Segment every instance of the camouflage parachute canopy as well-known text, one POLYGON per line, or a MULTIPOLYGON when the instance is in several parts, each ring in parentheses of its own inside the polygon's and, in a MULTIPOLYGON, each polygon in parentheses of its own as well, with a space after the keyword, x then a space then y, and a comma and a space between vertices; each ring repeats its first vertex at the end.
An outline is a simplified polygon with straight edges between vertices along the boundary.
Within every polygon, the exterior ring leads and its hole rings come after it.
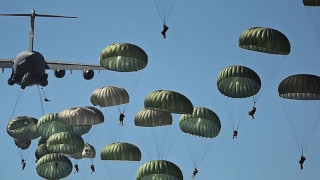
POLYGON ((260 91, 261 86, 261 82, 260 78, 257 73, 252 70, 249 68, 243 66, 239 66, 233 65, 235 66, 231 66, 227 67, 220 72, 217 79, 217 87, 219 91, 223 94, 228 97, 235 98, 245 98, 250 97, 256 94, 260 91))
POLYGON ((304 7, 305 6, 320 6, 320 0, 303 0, 304 7))
POLYGON ((299 100, 320 100, 320 77, 315 75, 307 74, 295 74, 297 75, 293 75, 286 78, 279 84, 278 89, 279 97, 288 99, 299 100))
POLYGON ((136 179, 137 180, 161 179, 170 180, 183 180, 183 176, 182 172, 178 166, 173 163, 169 161, 163 160, 154 160, 146 163, 141 166, 140 167, 137 172, 136 179))
POLYGON ((135 126, 146 127, 151 127, 162 126, 171 125, 172 123, 172 116, 171 114, 167 112, 159 111, 148 109, 143 109, 136 114, 134 120, 135 126))
POLYGON ((61 154, 53 153, 51 154, 49 154, 45 155, 39 159, 36 165, 36 170, 39 176, 40 176, 46 179, 61 179, 67 177, 72 171, 73 165, 72 167, 72 162, 65 156, 61 154))
POLYGON ((100 88, 99 88, 94 91, 91 95, 90 99, 92 104, 95 106, 106 107, 119 105, 129 103, 129 95, 127 91, 122 87, 118 86, 108 86, 100 88))
POLYGON ((35 118, 28 116, 19 116, 9 121, 9 122, 7 126, 7 133, 12 137, 21 140, 31 140, 35 139, 39 137, 39 134, 37 130, 37 124, 38 120, 35 118))
POLYGON ((148 62, 148 57, 144 50, 137 46, 133 44, 125 43, 115 43, 117 44, 112 44, 103 49, 100 55, 99 62, 100 60, 100 65, 105 68, 112 71, 125 72, 131 72, 138 71, 145 68, 148 62))
POLYGON ((181 115, 179 123, 180 129, 184 132, 193 135, 201 137, 210 138, 216 137, 220 132, 221 128, 221 123, 219 117, 211 110, 207 108, 201 107, 198 107, 194 108, 194 112, 191 114, 185 114, 181 115))
POLYGON ((82 125, 94 125, 105 122, 104 121, 104 116, 102 112, 98 109, 94 107, 86 106, 88 107, 77 107, 66 109, 59 113, 58 118, 61 123, 67 125, 75 125, 73 126, 82 125))
POLYGON ((290 52, 291 46, 290 48, 290 43, 288 39, 284 34, 277 30, 269 28, 259 27, 252 27, 243 31, 239 38, 239 47, 245 49, 264 53, 282 55, 288 55, 290 52))
POLYGON ((154 110, 180 114, 191 114, 193 111, 193 105, 189 99, 185 96, 177 92, 166 90, 157 90, 148 94, 144 101, 144 105, 145 109, 150 109, 154 110))
POLYGON ((103 160, 109 160, 128 161, 140 161, 141 159, 141 153, 140 149, 136 146, 132 144, 128 143, 115 142, 107 145, 103 148, 100 155, 102 161, 103 160))

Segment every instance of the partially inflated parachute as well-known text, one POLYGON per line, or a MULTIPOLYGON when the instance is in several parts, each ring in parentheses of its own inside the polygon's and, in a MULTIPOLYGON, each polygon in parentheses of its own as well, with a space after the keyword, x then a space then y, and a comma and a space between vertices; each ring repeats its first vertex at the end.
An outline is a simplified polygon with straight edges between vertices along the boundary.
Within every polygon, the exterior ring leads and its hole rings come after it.
POLYGON ((125 72, 131 72, 138 71, 145 68, 148 62, 148 57, 144 50, 137 46, 133 44, 125 43, 117 43, 108 46, 100 53, 100 57, 99 59, 101 66, 107 69, 112 71, 125 72))
POLYGON ((28 149, 31 143, 31 140, 22 140, 14 138, 14 142, 17 147, 23 150, 28 149))
POLYGON ((239 47, 248 50, 271 54, 288 55, 290 52, 290 44, 288 39, 284 34, 277 30, 269 28, 259 27, 253 27, 243 31, 239 38, 239 47))
POLYGON ((91 95, 90 99, 92 104, 95 106, 106 107, 119 105, 129 103, 129 95, 127 91, 123 88, 119 86, 106 86, 108 87, 104 87, 96 89, 91 95))
POLYGON ((36 165, 36 170, 39 176, 40 176, 47 179, 61 179, 67 177, 72 171, 72 164, 70 160, 65 156, 61 154, 53 153, 52 154, 48 154, 44 156, 39 159, 36 165))
POLYGON ((136 177, 136 180, 158 180, 162 179, 167 180, 183 180, 183 176, 182 172, 178 166, 173 163, 169 161, 163 160, 153 160, 155 161, 150 161, 144 164, 138 169, 136 177))
POLYGON ((218 116, 211 110, 207 108, 201 107, 195 107, 193 113, 191 114, 185 114, 180 117, 180 121, 179 124, 180 128, 184 133, 188 133, 192 135, 208 138, 212 138, 217 136, 219 133, 221 129, 221 123, 218 116))
POLYGON ((37 124, 38 120, 32 117, 28 116, 20 116, 15 118, 10 121, 9 122, 7 126, 7 133, 12 137, 21 140, 31 140, 35 139, 39 137, 39 134, 37 130, 37 124))
POLYGON ((229 66, 221 71, 217 79, 217 86, 219 91, 223 94, 228 97, 235 98, 246 98, 254 95, 258 93, 261 87, 261 82, 259 76, 254 71, 249 68, 242 66, 229 66))
POLYGON ((122 143, 118 142, 116 143, 112 143, 104 147, 100 154, 101 160, 107 160, 126 161, 140 161, 141 159, 141 153, 140 149, 136 146, 132 144, 128 143, 122 143))
POLYGON ((171 113, 184 114, 191 114, 193 111, 193 106, 191 102, 188 98, 181 94, 177 92, 166 90, 158 90, 152 92, 148 94, 144 101, 144 105, 145 109, 149 109, 167 112, 171 113))
POLYGON ((171 125, 172 123, 172 116, 170 113, 166 112, 159 111, 148 109, 144 109, 140 111, 135 115, 134 122, 136 126, 145 127, 151 127, 162 126, 171 125))
POLYGON ((299 149, 302 153, 306 151, 314 133, 317 126, 320 120, 320 110, 319 112, 320 104, 320 77, 315 75, 307 74, 296 74, 286 78, 279 84, 278 89, 280 99, 284 108, 289 121, 290 126, 294 135, 295 139, 299 149))
POLYGON ((62 132, 61 133, 57 133, 51 136, 50 137, 47 142, 47 147, 50 152, 55 153, 69 154, 73 154, 77 153, 81 151, 82 152, 84 145, 84 141, 81 136, 78 135, 74 133, 62 132))

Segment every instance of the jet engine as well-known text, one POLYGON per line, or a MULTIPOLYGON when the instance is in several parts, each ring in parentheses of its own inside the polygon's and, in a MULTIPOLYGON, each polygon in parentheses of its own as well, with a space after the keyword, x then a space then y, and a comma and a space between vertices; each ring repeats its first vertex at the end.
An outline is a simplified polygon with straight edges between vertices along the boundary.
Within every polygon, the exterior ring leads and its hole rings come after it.
POLYGON ((65 75, 65 70, 55 70, 54 73, 55 77, 59 78, 63 78, 65 75))
POLYGON ((92 70, 83 70, 83 78, 87 80, 91 80, 94 76, 94 71, 92 70))

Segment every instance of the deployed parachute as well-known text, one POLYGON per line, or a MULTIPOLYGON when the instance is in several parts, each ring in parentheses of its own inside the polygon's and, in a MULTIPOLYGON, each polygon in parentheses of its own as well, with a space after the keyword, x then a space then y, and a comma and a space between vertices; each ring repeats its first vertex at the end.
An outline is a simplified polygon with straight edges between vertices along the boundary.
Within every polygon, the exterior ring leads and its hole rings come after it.
POLYGON ((242 32, 238 40, 238 44, 241 50, 242 58, 244 63, 243 65, 254 70, 260 76, 262 84, 260 85, 264 88, 261 88, 260 93, 254 96, 254 102, 257 102, 261 95, 263 90, 267 87, 269 83, 277 72, 287 56, 291 50, 291 46, 289 41, 287 37, 281 32, 275 29, 262 27, 253 27, 247 29, 242 32))
POLYGON ((39 159, 36 165, 36 170, 39 176, 40 176, 47 179, 61 179, 67 177, 72 171, 72 164, 70 160, 65 156, 61 154, 53 153, 52 154, 48 154, 44 156, 39 159))
POLYGON ((166 112, 159 111, 148 109, 143 109, 136 114, 134 120, 135 126, 146 127, 153 127, 171 125, 172 123, 172 116, 170 113, 166 112))
POLYGON ((73 130, 72 126, 61 124, 58 119, 58 113, 50 113, 40 118, 37 124, 37 127, 38 131, 42 138, 47 139, 49 139, 50 136, 56 133, 63 132, 73 132, 73 130))
POLYGON ((84 145, 84 141, 81 136, 78 135, 74 133, 62 132, 58 133, 57 133, 51 136, 50 137, 47 142, 47 147, 50 152, 55 153, 70 154, 74 154, 80 152, 82 152, 84 145))
POLYGON ((9 122, 7 126, 7 133, 12 137, 16 139, 23 140, 31 140, 35 139, 39 137, 39 134, 37 130, 37 124, 38 120, 32 117, 28 116, 20 116, 15 118, 10 121, 9 122))
POLYGON ((148 62, 148 57, 144 50, 137 46, 133 44, 125 43, 115 43, 117 44, 112 44, 108 46, 100 53, 100 57, 99 59, 101 66, 107 69, 112 71, 123 72, 131 72, 138 71, 145 68, 148 62))
POLYGON ((38 160, 42 157, 48 154, 50 154, 49 149, 48 151, 47 146, 45 142, 44 144, 40 144, 37 148, 35 152, 36 161, 37 160, 38 160))
POLYGON ((166 90, 157 90, 148 94, 144 101, 144 105, 145 109, 150 109, 154 110, 180 114, 191 114, 193 111, 193 106, 191 102, 188 98, 181 94, 177 92, 166 90))
POLYGON ((173 129, 172 122, 172 116, 169 112, 153 110, 149 109, 143 109, 138 112, 135 116, 134 123, 135 121, 135 126, 141 128, 137 131, 140 134, 141 140, 144 144, 147 151, 148 151, 148 155, 155 155, 151 153, 157 153, 157 156, 148 158, 157 158, 161 159, 165 157, 170 150, 174 143, 176 139, 178 133, 173 129))
POLYGON ((176 0, 154 0, 155 5, 158 13, 162 22, 164 23, 162 24, 166 24, 166 23, 168 20, 171 14, 171 12, 173 8, 174 4, 176 0))
POLYGON ((123 88, 119 86, 106 86, 108 87, 104 87, 96 89, 91 95, 90 99, 92 104, 95 106, 106 107, 119 105, 129 103, 129 95, 127 91, 123 88))
POLYGON ((60 112, 58 116, 59 117, 58 119, 62 124, 75 126, 90 125, 94 125, 99 124, 104 122, 104 116, 102 112, 98 109, 94 107, 86 106, 88 107, 76 107, 63 110, 65 111, 60 112))
POLYGON ((239 38, 239 47, 244 49, 265 53, 283 55, 288 55, 290 52, 291 46, 290 48, 290 43, 288 39, 284 34, 277 30, 271 28, 257 27, 252 27, 243 31, 239 38))
POLYGON ((296 74, 286 78, 279 84, 278 89, 279 95, 289 121, 290 126, 292 130, 297 144, 299 149, 302 153, 306 151, 311 140, 315 130, 319 122, 320 118, 320 77, 315 75, 309 74, 296 74))
POLYGON ((248 111, 249 105, 250 107, 251 102, 249 97, 252 97, 257 94, 260 90, 261 86, 261 81, 259 75, 251 69, 247 67, 243 66, 233 65, 235 66, 230 66, 223 69, 219 74, 217 80, 217 87, 221 94, 228 98, 224 101, 227 103, 226 110, 228 110, 227 114, 230 116, 231 122, 234 130, 239 128, 239 127, 248 111))
POLYGON ((303 4, 305 8, 304 9, 306 10, 306 14, 308 15, 309 20, 310 20, 315 31, 315 33, 318 39, 319 42, 320 40, 320 22, 319 18, 320 12, 320 1, 318 0, 303 0, 303 4))
POLYGON ((136 146, 132 144, 128 143, 124 143, 116 142, 117 143, 112 143, 104 147, 100 154, 101 160, 108 160, 127 161, 140 161, 141 159, 141 153, 140 149, 136 146))
POLYGON ((31 143, 31 140, 22 140, 14 138, 14 142, 17 147, 23 150, 28 149, 31 143))
POLYGON ((201 107, 195 107, 193 113, 191 114, 187 114, 181 115, 179 122, 179 126, 181 130, 185 133, 186 133, 197 136, 207 138, 213 138, 217 136, 220 132, 221 128, 221 123, 218 116, 211 110, 207 108, 201 107))
POLYGON ((132 144, 128 143, 116 142, 107 145, 103 148, 100 154, 101 161, 102 159, 103 161, 103 165, 105 166, 107 173, 106 173, 109 178, 107 179, 121 179, 125 180, 128 179, 132 179, 136 170, 141 159, 141 153, 140 149, 136 146, 132 144), (125 174, 124 171, 122 171, 125 170, 125 174))
POLYGON ((217 86, 219 91, 226 96, 232 98, 245 98, 250 97, 258 93, 261 87, 261 82, 259 77, 257 73, 256 73, 252 70, 251 69, 244 66, 229 66, 221 71, 217 79, 217 86))
POLYGON ((221 123, 219 118, 216 113, 209 109, 204 107, 195 107, 192 114, 185 114, 181 115, 179 122, 179 126, 181 131, 185 133, 183 137, 185 143, 192 159, 194 167, 198 167, 201 163, 203 159, 208 152, 213 142, 212 138, 216 137, 220 133, 221 127, 221 123))
POLYGON ((155 179, 175 180, 183 180, 183 176, 182 172, 178 166, 173 163, 169 161, 163 160, 154 160, 146 163, 141 166, 140 167, 137 172, 136 179, 136 180, 155 179))

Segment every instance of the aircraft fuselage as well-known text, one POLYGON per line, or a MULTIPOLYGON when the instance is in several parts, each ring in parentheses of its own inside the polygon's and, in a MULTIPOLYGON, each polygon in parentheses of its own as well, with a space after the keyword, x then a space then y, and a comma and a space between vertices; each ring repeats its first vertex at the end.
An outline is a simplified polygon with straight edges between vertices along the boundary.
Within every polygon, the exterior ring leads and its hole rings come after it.
POLYGON ((12 85, 16 83, 17 84, 21 85, 22 90, 23 89, 27 86, 31 86, 37 84, 42 86, 46 86, 48 83, 47 79, 48 75, 45 72, 46 67, 46 63, 43 56, 38 52, 34 51, 22 51, 14 60, 13 68, 12 70, 12 74, 8 81, 8 84, 12 85))

